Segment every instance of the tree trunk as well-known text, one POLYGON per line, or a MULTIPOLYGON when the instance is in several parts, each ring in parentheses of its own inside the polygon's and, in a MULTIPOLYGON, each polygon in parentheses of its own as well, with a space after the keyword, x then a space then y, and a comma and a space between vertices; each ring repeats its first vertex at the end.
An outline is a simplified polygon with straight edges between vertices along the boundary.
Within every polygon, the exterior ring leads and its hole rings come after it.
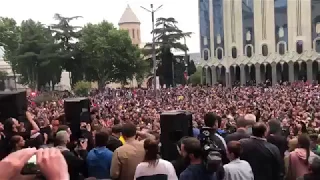
POLYGON ((104 90, 105 86, 105 82, 101 80, 99 80, 98 83, 98 89, 100 90, 104 90))
POLYGON ((14 78, 14 82, 15 90, 17 90, 17 84, 16 77, 16 73, 14 69, 12 69, 14 78))

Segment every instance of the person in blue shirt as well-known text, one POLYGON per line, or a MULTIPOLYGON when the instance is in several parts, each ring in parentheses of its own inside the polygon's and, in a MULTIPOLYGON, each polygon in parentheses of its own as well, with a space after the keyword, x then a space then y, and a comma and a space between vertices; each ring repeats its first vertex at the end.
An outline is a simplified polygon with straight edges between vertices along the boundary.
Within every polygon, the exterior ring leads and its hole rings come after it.
POLYGON ((93 177, 97 179, 110 179, 110 171, 113 152, 111 151, 107 148, 106 147, 109 137, 107 132, 102 131, 97 133, 96 132, 95 139, 96 147, 89 152, 87 158, 88 173, 89 177, 93 177))

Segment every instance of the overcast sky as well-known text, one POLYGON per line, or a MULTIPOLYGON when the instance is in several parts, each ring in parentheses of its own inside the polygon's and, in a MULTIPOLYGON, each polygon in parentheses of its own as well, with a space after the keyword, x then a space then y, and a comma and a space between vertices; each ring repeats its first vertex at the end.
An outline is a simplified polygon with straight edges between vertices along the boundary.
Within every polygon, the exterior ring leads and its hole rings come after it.
POLYGON ((83 16, 82 19, 75 21, 75 25, 83 25, 89 22, 94 23, 98 23, 104 19, 117 25, 119 20, 127 5, 129 4, 141 22, 141 34, 142 42, 151 42, 151 15, 146 11, 139 7, 142 6, 149 8, 152 2, 156 8, 157 7, 162 4, 163 6, 155 15, 155 17, 174 17, 179 22, 178 25, 180 29, 186 32, 194 32, 191 38, 187 39, 187 44, 191 52, 199 52, 199 45, 198 0, 53 0, 1 0, 0 6, 1 4, 0 16, 12 17, 20 23, 23 20, 30 18, 41 22, 45 24, 50 24, 54 23, 53 16, 55 13, 59 13, 64 16, 83 16))

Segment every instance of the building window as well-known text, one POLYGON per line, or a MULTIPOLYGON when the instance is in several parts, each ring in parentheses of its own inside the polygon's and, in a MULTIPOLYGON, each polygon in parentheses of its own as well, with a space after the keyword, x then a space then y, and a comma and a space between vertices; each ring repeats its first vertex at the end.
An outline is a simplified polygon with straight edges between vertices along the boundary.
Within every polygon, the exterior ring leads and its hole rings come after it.
POLYGON ((204 46, 208 45, 208 40, 206 36, 205 38, 204 36, 203 41, 204 46))
POLYGON ((223 50, 220 48, 218 48, 217 51, 217 57, 220 61, 223 57, 223 50))
POLYGON ((314 42, 314 48, 317 53, 320 53, 320 39, 316 39, 314 42))
POLYGON ((280 55, 284 55, 286 51, 285 44, 283 43, 279 43, 278 52, 280 55))
POLYGON ((140 32, 138 28, 137 33, 138 40, 140 40, 140 32))
POLYGON ((233 59, 237 58, 237 48, 236 47, 232 47, 232 58, 235 58, 233 59))
POLYGON ((136 30, 132 29, 132 37, 134 40, 135 36, 135 31, 136 30))
POLYGON ((303 41, 300 40, 296 42, 296 51, 298 54, 302 54, 303 50, 303 41))
POLYGON ((204 59, 206 62, 209 58, 209 54, 208 50, 204 50, 204 59))
POLYGON ((263 46, 262 44, 262 54, 263 56, 267 56, 268 54, 268 47, 265 43, 263 46))
POLYGON ((252 58, 252 46, 248 45, 246 48, 246 56, 250 58, 251 56, 252 58))

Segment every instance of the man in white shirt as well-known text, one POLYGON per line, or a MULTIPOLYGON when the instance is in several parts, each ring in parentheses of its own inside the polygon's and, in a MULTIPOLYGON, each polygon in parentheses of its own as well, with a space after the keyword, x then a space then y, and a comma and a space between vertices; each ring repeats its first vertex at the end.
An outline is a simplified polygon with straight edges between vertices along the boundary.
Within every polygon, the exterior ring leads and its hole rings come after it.
POLYGON ((223 166, 224 167, 225 177, 224 175, 224 180, 254 180, 254 177, 251 166, 250 165, 247 161, 241 160, 240 161, 241 145, 239 141, 230 141, 227 145, 227 155, 231 162, 223 166))

